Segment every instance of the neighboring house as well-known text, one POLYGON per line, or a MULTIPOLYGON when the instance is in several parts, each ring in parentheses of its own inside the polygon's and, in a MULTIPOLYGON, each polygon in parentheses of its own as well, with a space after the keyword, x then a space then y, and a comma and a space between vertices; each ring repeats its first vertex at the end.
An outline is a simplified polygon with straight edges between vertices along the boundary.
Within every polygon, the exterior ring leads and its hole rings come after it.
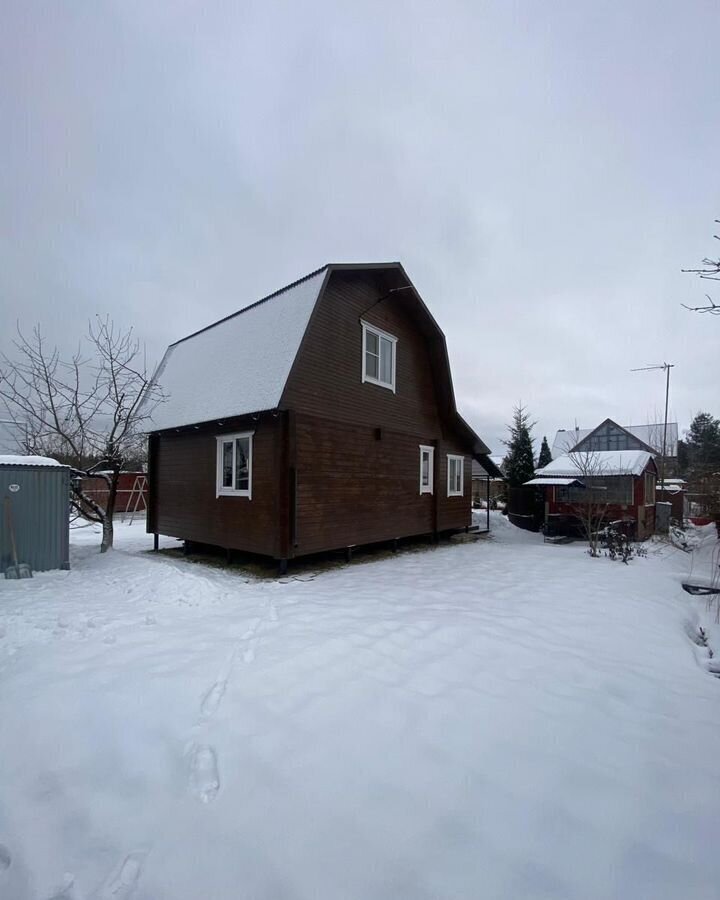
MULTIPOLYGON (((553 459, 576 450, 647 450, 657 458, 662 456, 663 448, 664 423, 660 423, 637 426, 621 426, 609 418, 593 429, 558 430, 551 451, 553 459)), ((665 440, 665 458, 668 473, 672 472, 677 465, 678 431, 678 424, 668 422, 665 440)))
MULTIPOLYGON (((500 475, 491 475, 486 469, 478 460, 474 459, 472 463, 472 497, 473 505, 477 507, 484 503, 490 503, 497 500, 503 496, 505 489, 505 479, 500 475)), ((497 465, 496 461, 492 461, 497 465)))
POLYGON ((500 474, 488 457, 489 449, 457 412, 444 336, 400 264, 329 264, 264 299, 170 346, 154 377, 168 398, 154 410, 149 446, 148 532, 264 555, 280 560, 281 571, 292 557, 405 537, 464 529, 471 524, 471 462, 474 457, 493 475, 500 474))
POLYGON ((526 483, 543 489, 545 496, 545 512, 547 529, 556 533, 577 530, 579 513, 590 498, 601 510, 605 522, 621 521, 637 540, 643 540, 653 533, 655 526, 655 512, 657 467, 652 453, 647 450, 587 450, 577 450, 553 460, 549 465, 537 471, 534 478, 526 483))

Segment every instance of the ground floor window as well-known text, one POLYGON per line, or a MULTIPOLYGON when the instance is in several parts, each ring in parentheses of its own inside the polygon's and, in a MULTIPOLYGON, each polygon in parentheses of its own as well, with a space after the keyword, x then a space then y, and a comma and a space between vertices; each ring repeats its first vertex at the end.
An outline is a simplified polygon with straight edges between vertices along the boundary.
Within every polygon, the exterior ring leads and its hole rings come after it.
POLYGON ((645 505, 654 505, 656 500, 656 477, 654 473, 650 472, 645 472, 645 497, 644 501, 645 505))
POLYGON ((462 456, 448 455, 448 484, 447 488, 448 492, 448 496, 463 496, 464 467, 464 459, 462 456))
POLYGON ((434 449, 432 446, 420 445, 420 494, 433 493, 433 487, 434 449))
POLYGON ((217 496, 226 495, 251 497, 252 477, 252 432, 245 432, 236 434, 217 436, 217 496))
POLYGON ((633 504, 633 476, 613 476, 603 477, 578 475, 584 486, 555 487, 556 501, 581 505, 589 504, 628 505, 633 504))

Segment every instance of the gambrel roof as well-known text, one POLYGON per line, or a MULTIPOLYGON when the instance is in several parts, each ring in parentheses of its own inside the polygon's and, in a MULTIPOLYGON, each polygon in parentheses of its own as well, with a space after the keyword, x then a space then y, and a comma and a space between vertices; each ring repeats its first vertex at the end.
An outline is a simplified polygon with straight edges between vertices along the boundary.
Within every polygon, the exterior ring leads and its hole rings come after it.
POLYGON ((327 266, 271 295, 169 346, 154 376, 166 398, 153 411, 151 424, 154 431, 243 415, 277 407, 311 315, 327 277, 327 266))
POLYGON ((283 393, 312 315, 334 271, 392 270, 403 283, 398 296, 411 306, 417 326, 431 341, 431 356, 436 377, 444 399, 445 414, 451 418, 457 431, 467 439, 475 455, 488 455, 490 450, 457 412, 444 335, 399 262, 355 264, 328 264, 284 288, 169 346, 153 378, 161 388, 165 398, 153 411, 147 430, 157 431, 180 428, 275 409, 280 406, 283 393))
MULTIPOLYGON (((572 450, 581 443, 595 431, 608 421, 635 437, 644 445, 656 454, 661 454, 662 448, 664 423, 660 423, 632 426, 623 426, 610 419, 606 419, 599 425, 591 429, 561 429, 556 433, 551 450, 554 459, 572 450)), ((667 422, 666 456, 671 457, 677 456, 678 433, 678 423, 667 422)))

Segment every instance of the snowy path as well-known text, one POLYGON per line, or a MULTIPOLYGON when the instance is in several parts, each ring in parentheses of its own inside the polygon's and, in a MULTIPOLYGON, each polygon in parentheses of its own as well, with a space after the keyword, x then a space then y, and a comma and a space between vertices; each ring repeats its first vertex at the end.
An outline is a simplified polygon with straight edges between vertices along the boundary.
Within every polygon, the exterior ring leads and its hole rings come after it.
POLYGON ((0 584, 0 894, 6 900, 129 898, 140 900, 370 900, 377 898, 600 898, 712 900, 720 895, 720 860, 714 848, 720 822, 720 773, 716 757, 720 726, 720 681, 707 673, 707 651, 690 640, 703 608, 678 588, 689 558, 670 552, 623 564, 586 558, 579 545, 549 546, 497 519, 494 540, 431 550, 323 573, 313 580, 247 581, 235 574, 143 553, 150 544, 141 527, 119 528, 118 550, 100 558, 87 531, 75 535, 73 571, 0 584))

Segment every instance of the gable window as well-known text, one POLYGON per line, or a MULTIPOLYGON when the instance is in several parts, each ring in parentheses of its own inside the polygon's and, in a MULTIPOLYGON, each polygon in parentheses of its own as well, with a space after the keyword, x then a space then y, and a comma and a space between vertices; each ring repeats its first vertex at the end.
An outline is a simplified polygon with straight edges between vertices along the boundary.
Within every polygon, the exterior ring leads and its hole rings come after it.
POLYGON ((463 496, 464 467, 464 456, 448 455, 448 484, 447 486, 448 496, 463 496))
POLYGON ((379 385, 395 391, 396 353, 397 338, 394 336, 362 321, 363 334, 362 361, 362 381, 379 385))
POLYGON ((433 489, 434 446, 420 445, 420 481, 419 490, 420 494, 433 494, 433 489))
POLYGON ((225 495, 251 497, 252 479, 252 431, 234 434, 217 436, 217 481, 216 490, 217 496, 225 495))

